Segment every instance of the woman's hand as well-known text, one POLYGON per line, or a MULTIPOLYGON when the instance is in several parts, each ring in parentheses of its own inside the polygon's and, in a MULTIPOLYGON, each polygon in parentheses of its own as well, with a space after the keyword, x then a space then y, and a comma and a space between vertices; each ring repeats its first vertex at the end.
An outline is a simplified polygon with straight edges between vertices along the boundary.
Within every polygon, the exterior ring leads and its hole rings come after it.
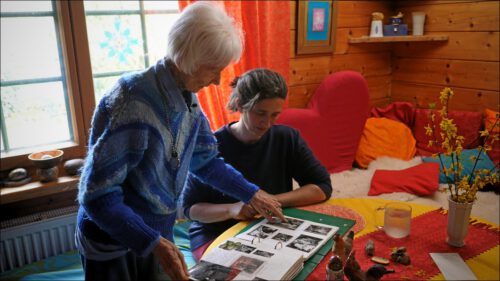
POLYGON ((241 201, 230 205, 229 210, 230 216, 232 219, 239 220, 250 220, 254 218, 254 216, 258 213, 249 205, 245 204, 241 201))
POLYGON ((257 191, 251 200, 249 204, 254 209, 269 221, 272 221, 273 216, 279 219, 284 222, 287 222, 282 212, 281 205, 279 201, 274 197, 261 189, 257 191))
POLYGON ((189 280, 189 274, 184 259, 183 255, 173 243, 166 239, 160 236, 160 241, 158 245, 154 248, 153 252, 159 261, 163 269, 168 276, 173 280, 189 280))

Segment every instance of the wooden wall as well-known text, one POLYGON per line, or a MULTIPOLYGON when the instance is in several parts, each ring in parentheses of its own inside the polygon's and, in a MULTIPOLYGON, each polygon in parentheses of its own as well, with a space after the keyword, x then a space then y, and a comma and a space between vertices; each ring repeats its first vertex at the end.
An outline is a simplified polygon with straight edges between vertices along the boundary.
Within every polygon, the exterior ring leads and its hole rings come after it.
POLYGON ((451 105, 452 109, 479 111, 486 107, 498 110, 499 96, 499 1, 439 1, 435 0, 421 1, 338 1, 338 9, 335 50, 330 54, 295 56, 296 24, 296 2, 292 1, 290 7, 291 11, 290 86, 290 107, 304 107, 312 94, 324 77, 330 73, 342 70, 354 70, 362 73, 368 82, 372 106, 383 106, 393 101, 410 101, 421 107, 426 107, 430 101, 435 101, 444 86, 452 87, 456 94, 451 105), (450 40, 444 42, 376 43, 348 44, 347 40, 348 36, 358 37, 369 34, 371 15, 375 11, 382 12, 387 18, 401 10, 405 15, 404 21, 411 27, 411 11, 426 11, 425 34, 447 34, 450 40))
POLYGON ((390 14, 390 1, 338 1, 338 7, 335 50, 330 54, 304 55, 296 55, 296 25, 297 11, 296 2, 292 1, 290 6, 291 12, 290 34, 291 38, 290 59, 290 90, 289 107, 305 107, 311 96, 322 81, 328 74, 342 70, 353 70, 362 73, 367 81, 373 105, 382 105, 390 102, 391 66, 391 56, 392 46, 387 44, 372 44, 368 46, 364 44, 349 45, 347 41, 349 35, 354 36, 368 35, 371 22, 371 12, 380 11, 386 14, 390 14))
POLYGON ((458 110, 481 111, 486 107, 498 111, 499 97, 499 39, 499 1, 424 1, 403 3, 399 4, 399 9, 409 16, 414 11, 424 11, 427 16, 424 32, 428 34, 447 34, 449 38, 448 42, 439 44, 428 42, 409 44, 398 44, 394 46, 393 59, 392 93, 391 98, 394 100, 411 101, 425 108, 430 101, 434 101, 443 87, 450 87, 454 90, 455 95, 451 102, 450 107, 458 110))

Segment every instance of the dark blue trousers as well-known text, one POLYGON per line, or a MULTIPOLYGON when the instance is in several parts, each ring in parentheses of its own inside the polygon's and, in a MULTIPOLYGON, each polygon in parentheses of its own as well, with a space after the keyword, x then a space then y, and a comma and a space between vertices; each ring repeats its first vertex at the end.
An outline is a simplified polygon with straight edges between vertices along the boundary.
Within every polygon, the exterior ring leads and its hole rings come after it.
POLYGON ((85 276, 85 280, 92 281, 96 281, 100 280, 107 281, 117 281, 154 280, 170 280, 164 272, 156 258, 152 253, 145 257, 140 257, 130 251, 126 255, 111 260, 99 261, 87 259, 81 255, 81 259, 85 276))

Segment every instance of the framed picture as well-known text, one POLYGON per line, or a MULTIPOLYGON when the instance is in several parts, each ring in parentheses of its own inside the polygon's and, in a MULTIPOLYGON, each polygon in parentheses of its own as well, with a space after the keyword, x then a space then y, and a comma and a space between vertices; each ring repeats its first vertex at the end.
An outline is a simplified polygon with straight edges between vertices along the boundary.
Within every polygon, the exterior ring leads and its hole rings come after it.
POLYGON ((304 54, 327 53, 332 53, 334 48, 337 7, 335 0, 310 1, 298 1, 297 52, 298 55, 304 54))

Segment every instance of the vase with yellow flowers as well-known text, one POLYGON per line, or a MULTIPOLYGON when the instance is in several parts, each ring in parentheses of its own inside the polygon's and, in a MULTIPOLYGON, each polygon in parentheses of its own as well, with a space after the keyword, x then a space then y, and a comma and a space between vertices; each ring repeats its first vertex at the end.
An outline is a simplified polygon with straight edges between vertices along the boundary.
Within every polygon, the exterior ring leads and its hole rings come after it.
POLYGON ((435 104, 430 104, 430 123, 425 127, 426 135, 431 137, 428 146, 436 146, 440 151, 432 156, 438 158, 441 170, 444 174, 446 178, 449 205, 448 214, 447 244, 457 247, 461 247, 465 245, 464 241, 468 229, 470 214, 473 205, 476 200, 476 193, 488 184, 497 184, 499 181, 499 173, 498 168, 495 164, 492 169, 481 169, 477 168, 479 163, 487 157, 486 153, 492 149, 492 144, 499 141, 499 133, 493 133, 495 127, 499 127, 499 119, 497 115, 494 125, 479 132, 483 140, 483 144, 477 148, 477 153, 468 159, 463 159, 462 155, 464 139, 463 136, 458 135, 458 129, 453 119, 448 117, 449 102, 455 93, 449 88, 444 88, 439 97, 441 108, 437 110, 435 104), (464 172, 464 165, 465 161, 471 161, 473 167, 471 171, 464 172), (452 161, 445 161, 444 158, 448 158, 452 161))

